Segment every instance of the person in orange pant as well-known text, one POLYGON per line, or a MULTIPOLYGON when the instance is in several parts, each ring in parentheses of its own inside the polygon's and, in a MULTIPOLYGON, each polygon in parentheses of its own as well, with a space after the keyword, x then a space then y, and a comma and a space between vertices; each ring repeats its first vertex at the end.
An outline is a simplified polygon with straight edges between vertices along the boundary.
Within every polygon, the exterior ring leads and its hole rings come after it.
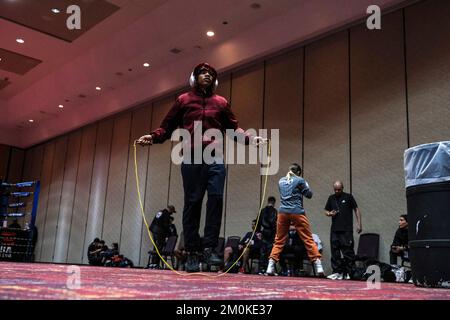
POLYGON ((314 242, 310 226, 303 205, 303 197, 310 199, 313 194, 307 182, 301 177, 302 169, 300 165, 294 163, 289 168, 287 175, 279 180, 279 187, 281 204, 278 211, 276 236, 272 250, 269 259, 269 263, 266 271, 266 275, 275 275, 275 266, 278 261, 288 236, 289 227, 292 222, 305 246, 309 258, 313 263, 316 275, 320 276, 324 276, 324 272, 321 261, 321 255, 318 250, 316 243, 314 242))

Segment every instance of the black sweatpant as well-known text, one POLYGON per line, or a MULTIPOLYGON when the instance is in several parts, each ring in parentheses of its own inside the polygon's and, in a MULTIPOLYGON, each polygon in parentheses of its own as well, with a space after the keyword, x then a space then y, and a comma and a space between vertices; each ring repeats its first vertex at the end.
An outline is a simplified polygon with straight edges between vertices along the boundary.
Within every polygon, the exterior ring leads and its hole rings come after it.
MULTIPOLYGON (((152 236, 157 248, 158 248, 159 253, 162 254, 162 250, 163 250, 166 244, 166 235, 162 232, 152 232, 152 236)), ((155 264, 159 265, 159 264, 161 260, 159 256, 156 252, 156 250, 154 247, 154 251, 152 254, 151 260, 151 264, 155 264)))
POLYGON ((350 274, 352 268, 355 262, 354 241, 353 235, 353 231, 331 231, 330 239, 331 245, 331 265, 334 273, 350 274))
POLYGON ((202 245, 199 232, 202 204, 205 192, 207 191, 208 197, 206 207, 206 216, 203 243, 203 248, 216 248, 217 246, 221 225, 223 202, 223 195, 226 170, 224 164, 188 164, 182 163, 181 170, 183 180, 184 194, 183 227, 186 252, 198 252, 202 249, 202 245))

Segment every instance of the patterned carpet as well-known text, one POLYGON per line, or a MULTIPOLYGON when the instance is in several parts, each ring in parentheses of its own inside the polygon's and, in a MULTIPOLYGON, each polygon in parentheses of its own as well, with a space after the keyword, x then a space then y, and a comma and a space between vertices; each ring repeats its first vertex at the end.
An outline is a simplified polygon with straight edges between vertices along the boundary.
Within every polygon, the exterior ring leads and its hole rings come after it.
MULTIPOLYGON (((381 289, 368 289, 365 282, 353 281, 335 281, 324 279, 289 277, 269 277, 254 275, 229 274, 218 277, 206 277, 197 274, 193 276, 181 276, 165 270, 124 269, 100 267, 82 266, 74 271, 73 266, 56 264, 44 264, 12 263, 0 262, 0 299, 29 299, 33 300, 50 299, 124 299, 203 300, 224 300, 301 299, 328 300, 332 299, 347 300, 351 299, 372 300, 450 300, 450 290, 417 288, 412 284, 381 283, 381 289), (80 283, 77 289, 76 275, 79 269, 80 283)), ((214 276, 218 274, 207 273, 214 276)))

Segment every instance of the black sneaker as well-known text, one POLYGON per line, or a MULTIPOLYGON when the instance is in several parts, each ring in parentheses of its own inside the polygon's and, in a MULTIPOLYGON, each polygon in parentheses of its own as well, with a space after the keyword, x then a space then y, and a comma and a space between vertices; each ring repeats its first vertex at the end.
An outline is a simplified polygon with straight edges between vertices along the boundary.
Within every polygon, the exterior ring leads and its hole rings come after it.
POLYGON ((187 256, 187 260, 185 266, 185 268, 186 272, 190 273, 195 272, 200 272, 199 259, 198 255, 196 253, 192 253, 187 256))
POLYGON ((212 248, 205 248, 203 253, 204 255, 205 262, 210 266, 215 266, 222 265, 223 263, 222 259, 214 252, 212 248))

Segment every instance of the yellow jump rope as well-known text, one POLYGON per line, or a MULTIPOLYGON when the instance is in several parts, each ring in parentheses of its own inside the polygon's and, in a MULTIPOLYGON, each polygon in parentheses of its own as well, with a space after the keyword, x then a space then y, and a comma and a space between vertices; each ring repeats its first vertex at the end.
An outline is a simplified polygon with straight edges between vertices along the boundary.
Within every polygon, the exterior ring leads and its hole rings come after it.
MULTIPOLYGON (((213 275, 209 273, 196 272, 194 273, 182 273, 174 269, 161 255, 158 248, 155 243, 149 229, 149 225, 146 219, 140 191, 140 187, 138 171, 137 158, 137 150, 136 146, 137 140, 135 140, 133 144, 134 150, 134 164, 135 170, 136 186, 141 212, 146 228, 149 238, 154 246, 156 252, 160 258, 169 269, 178 275, 183 276, 190 276, 199 275, 209 277, 217 277, 222 276, 228 273, 236 264, 242 257, 248 248, 253 239, 256 229, 254 229, 251 237, 241 254, 228 269, 221 273, 213 275)), ((266 192, 268 176, 268 171, 270 166, 271 148, 270 140, 267 140, 268 146, 268 154, 267 169, 265 173, 263 192, 261 202, 256 221, 256 225, 257 227, 260 218, 260 214, 263 207, 266 192)))

